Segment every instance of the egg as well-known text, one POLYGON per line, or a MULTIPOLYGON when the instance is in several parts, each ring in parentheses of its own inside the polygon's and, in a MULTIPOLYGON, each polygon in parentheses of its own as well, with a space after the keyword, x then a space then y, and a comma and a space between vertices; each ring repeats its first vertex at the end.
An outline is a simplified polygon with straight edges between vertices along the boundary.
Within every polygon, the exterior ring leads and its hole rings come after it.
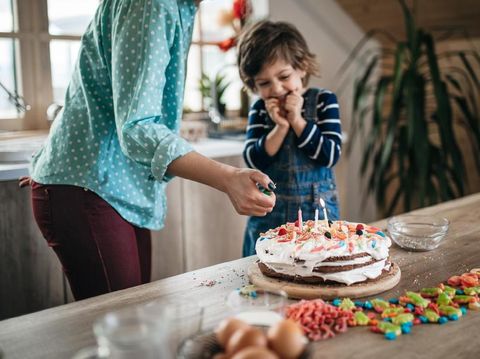
POLYGON ((240 329, 245 328, 251 328, 248 324, 238 319, 234 318, 227 318, 220 322, 220 323, 216 329, 215 332, 217 340, 220 345, 225 348, 228 341, 233 333, 240 329))
POLYGON ((249 347, 243 349, 235 354, 231 359, 279 359, 278 355, 277 355, 268 349, 264 347, 249 347))
POLYGON ((269 347, 279 355, 283 359, 295 359, 299 357, 303 351, 307 341, 303 334, 302 330, 294 321, 286 319, 288 320, 283 320, 270 327, 267 333, 268 343, 269 347))
POLYGON ((267 347, 267 339, 264 333, 260 329, 253 327, 249 328, 244 328, 240 329, 233 333, 228 342, 226 348, 229 355, 234 354, 245 348, 252 346, 261 347, 267 347))

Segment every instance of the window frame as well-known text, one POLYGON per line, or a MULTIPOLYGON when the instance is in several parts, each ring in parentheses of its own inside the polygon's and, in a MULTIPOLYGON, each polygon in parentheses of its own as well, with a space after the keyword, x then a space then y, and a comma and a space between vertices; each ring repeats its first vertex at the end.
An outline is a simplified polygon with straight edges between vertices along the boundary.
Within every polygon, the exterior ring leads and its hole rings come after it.
POLYGON ((50 41, 55 40, 61 40, 80 41, 81 36, 71 35, 53 35, 49 33, 48 0, 13 0, 13 16, 17 29, 11 32, 0 32, 0 38, 16 40, 18 41, 17 80, 18 91, 32 108, 15 118, 0 119, 0 130, 35 130, 48 129, 50 125, 46 115, 47 108, 53 101, 53 94, 50 55, 50 41))

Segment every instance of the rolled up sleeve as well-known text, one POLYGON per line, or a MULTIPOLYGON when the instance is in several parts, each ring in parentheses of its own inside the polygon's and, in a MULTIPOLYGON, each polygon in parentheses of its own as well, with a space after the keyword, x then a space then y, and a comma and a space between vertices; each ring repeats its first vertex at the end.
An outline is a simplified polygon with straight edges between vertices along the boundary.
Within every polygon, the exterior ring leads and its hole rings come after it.
MULTIPOLYGON (((172 57, 178 35, 171 11, 162 1, 133 1, 116 15, 120 19, 112 37, 112 80, 114 111, 117 133, 122 151, 130 159, 150 168, 152 175, 158 180, 166 181, 170 179, 166 174, 167 167, 174 160, 193 150, 190 144, 178 135, 180 111, 166 108, 165 91, 175 90, 181 80, 168 71, 170 66, 184 66, 172 57)), ((183 96, 183 83, 180 91, 183 96)))

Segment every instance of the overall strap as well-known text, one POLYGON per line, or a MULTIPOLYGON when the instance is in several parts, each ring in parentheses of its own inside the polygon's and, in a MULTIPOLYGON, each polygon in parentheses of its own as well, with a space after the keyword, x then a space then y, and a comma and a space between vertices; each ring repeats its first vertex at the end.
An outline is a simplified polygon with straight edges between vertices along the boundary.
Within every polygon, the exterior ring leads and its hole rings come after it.
POLYGON ((304 118, 307 120, 315 120, 317 117, 317 110, 318 96, 322 93, 323 89, 313 87, 306 91, 304 110, 305 108, 304 114, 304 118))

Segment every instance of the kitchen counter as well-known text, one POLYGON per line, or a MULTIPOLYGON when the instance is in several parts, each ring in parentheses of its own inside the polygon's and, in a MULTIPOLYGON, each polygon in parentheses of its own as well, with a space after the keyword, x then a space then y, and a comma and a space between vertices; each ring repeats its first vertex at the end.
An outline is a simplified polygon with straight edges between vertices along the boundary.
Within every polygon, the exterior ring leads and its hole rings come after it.
MULTIPOLYGON (((204 328, 213 328, 228 312, 225 303, 225 296, 235 289, 247 284, 246 269, 255 262, 256 257, 248 257, 153 282, 148 284, 100 296, 0 322, 0 345, 5 354, 5 358, 67 358, 80 349, 95 343, 91 325, 96 319, 107 312, 128 306, 141 304, 159 298, 184 298, 201 303, 205 308, 204 328)), ((411 358, 438 358, 442 357, 467 358, 476 358, 480 350, 477 331, 480 326, 480 311, 468 311, 466 316, 444 325, 423 325, 414 327, 411 334, 402 336, 393 341, 385 340, 382 335, 372 333, 365 327, 350 328, 347 332, 329 340, 315 343, 313 358, 411 358)), ((395 288, 382 294, 383 298, 397 297, 406 290, 416 290, 437 285, 455 274, 460 274, 480 265, 480 193, 413 212, 420 214, 440 214, 450 220, 450 231, 440 247, 430 252, 406 252, 395 246, 391 247, 391 257, 402 269, 402 280, 395 288)), ((373 224, 385 228, 384 220, 373 224)))
MULTIPOLYGON (((244 142, 241 141, 204 138, 192 143, 192 145, 197 152, 207 157, 216 158, 241 155, 243 150, 244 142)), ((12 162, 2 162, 2 158, 0 155, 0 181, 15 180, 24 175, 28 175, 28 170, 29 164, 27 160, 28 156, 24 156, 25 160, 22 161, 17 155, 12 162)), ((22 139, 16 139, 10 144, 5 139, 0 147, 0 152, 6 148, 10 150, 17 148, 21 148, 23 141, 31 146, 32 142, 28 136, 22 139)), ((34 144, 36 144, 38 149, 41 145, 41 136, 36 136, 34 144)), ((32 146, 31 152, 35 151, 32 146)), ((43 138, 47 138, 45 134, 43 138)), ((11 152, 10 153, 15 154, 15 152, 11 152)))

